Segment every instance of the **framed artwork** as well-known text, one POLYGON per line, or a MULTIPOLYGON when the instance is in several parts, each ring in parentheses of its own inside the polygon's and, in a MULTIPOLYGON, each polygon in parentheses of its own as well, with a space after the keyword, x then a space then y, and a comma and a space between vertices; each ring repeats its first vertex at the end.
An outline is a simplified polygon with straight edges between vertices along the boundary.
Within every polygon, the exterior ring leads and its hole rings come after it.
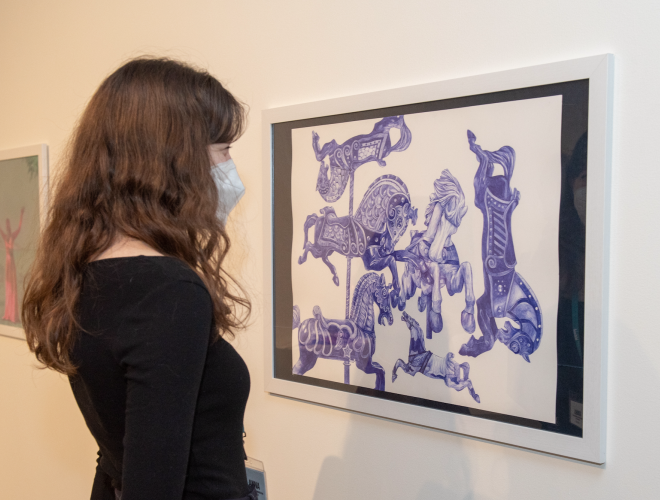
POLYGON ((23 297, 25 277, 35 257, 40 228, 44 215, 47 202, 48 168, 48 147, 44 144, 0 151, 0 234, 3 243, 0 247, 3 253, 0 257, 0 314, 0 335, 24 340, 24 332, 21 326, 20 307, 23 297))
POLYGON ((596 463, 605 462, 606 359, 612 55, 599 56, 268 110, 263 113, 265 217, 266 263, 266 390, 272 393, 596 463))

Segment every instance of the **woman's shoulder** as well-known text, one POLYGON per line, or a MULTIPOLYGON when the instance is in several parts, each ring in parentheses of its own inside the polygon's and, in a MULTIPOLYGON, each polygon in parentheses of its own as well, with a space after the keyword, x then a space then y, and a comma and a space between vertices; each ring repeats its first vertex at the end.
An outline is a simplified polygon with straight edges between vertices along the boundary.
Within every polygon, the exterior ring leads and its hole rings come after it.
POLYGON ((118 291, 123 290, 131 295, 149 293, 161 289, 172 289, 172 285, 181 284, 180 288, 187 288, 184 284, 193 284, 206 291, 206 287, 200 277, 189 265, 177 258, 168 256, 139 256, 120 257, 98 260, 89 263, 85 280, 90 287, 96 285, 101 288, 110 287, 118 291))

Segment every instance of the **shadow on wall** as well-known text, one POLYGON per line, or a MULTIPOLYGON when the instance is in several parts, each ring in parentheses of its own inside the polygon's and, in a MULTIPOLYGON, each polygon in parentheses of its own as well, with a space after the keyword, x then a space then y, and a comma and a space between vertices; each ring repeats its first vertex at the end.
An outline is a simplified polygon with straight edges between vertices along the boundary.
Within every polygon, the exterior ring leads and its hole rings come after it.
POLYGON ((48 498, 52 500, 66 500, 74 498, 89 498, 95 468, 96 446, 77 407, 66 378, 51 371, 35 370, 36 362, 23 341, 0 337, 0 377, 3 382, 0 386, 0 477, 0 497, 17 500, 40 498, 48 498))
MULTIPOLYGON (((442 433, 446 439, 442 439, 439 432, 410 425, 364 415, 354 415, 350 418, 342 457, 330 456, 323 461, 312 500, 366 499, 428 500, 433 499, 476 500, 472 488, 471 463, 461 439, 442 433)), ((480 496, 479 498, 495 498, 480 496)))
MULTIPOLYGON (((470 500, 498 500, 529 499, 529 492, 535 492, 537 499, 574 498, 597 499, 649 498, 649 478, 655 474, 656 441, 648 438, 648 426, 627 426, 625 438, 618 438, 615 430, 631 419, 639 402, 639 393, 631 392, 626 378, 617 364, 612 362, 609 367, 609 399, 618 403, 609 405, 607 454, 610 462, 617 461, 617 477, 627 477, 625 482, 607 480, 604 476, 608 465, 597 465, 500 444, 483 442, 479 439, 459 436, 367 415, 350 414, 342 456, 329 456, 322 463, 312 500, 360 500, 364 499, 393 500, 424 500, 435 499, 470 500)), ((614 353, 622 348, 618 341, 638 353, 635 378, 644 381, 644 387, 660 387, 660 380, 648 342, 631 324, 610 324, 610 330, 618 333, 610 341, 610 351, 614 353)))

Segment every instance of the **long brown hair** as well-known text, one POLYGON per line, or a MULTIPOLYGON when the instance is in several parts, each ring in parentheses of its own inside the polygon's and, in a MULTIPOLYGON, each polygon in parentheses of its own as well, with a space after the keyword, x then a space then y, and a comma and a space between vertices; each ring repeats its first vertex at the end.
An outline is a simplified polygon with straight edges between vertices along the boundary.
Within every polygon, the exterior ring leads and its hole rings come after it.
POLYGON ((216 215, 219 199, 211 174, 208 144, 231 143, 241 135, 246 121, 245 108, 211 75, 183 63, 167 59, 139 58, 126 63, 104 81, 89 102, 72 137, 62 173, 54 190, 45 228, 41 236, 36 258, 27 281, 22 311, 22 320, 30 349, 45 366, 66 374, 76 373, 69 354, 80 328, 75 318, 84 272, 89 261, 109 247, 118 236, 125 236, 140 240, 162 253, 182 260, 200 275, 212 298, 215 324, 219 335, 233 336, 233 329, 243 325, 250 310, 250 304, 241 288, 221 267, 230 243, 225 227, 216 215))

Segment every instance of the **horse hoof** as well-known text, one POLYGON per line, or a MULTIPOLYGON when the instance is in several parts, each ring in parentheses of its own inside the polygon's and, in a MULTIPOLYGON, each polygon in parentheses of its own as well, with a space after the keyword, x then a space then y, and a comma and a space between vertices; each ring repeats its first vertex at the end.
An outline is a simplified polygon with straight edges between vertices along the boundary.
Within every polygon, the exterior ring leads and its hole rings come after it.
POLYGON ((396 309, 398 306, 398 297, 395 291, 393 289, 390 293, 390 305, 392 309, 396 309))
POLYGON ((474 400, 478 403, 480 403, 480 399, 479 395, 475 393, 473 396, 474 400))
POLYGON ((334 276, 333 279, 334 284, 337 286, 339 286, 339 278, 336 276, 334 276))
POLYGON ((474 315, 466 311, 462 311, 461 316, 461 323, 463 328, 466 332, 470 334, 474 333, 475 329, 475 324, 474 315))
POLYGON ((303 262, 302 257, 299 257, 298 262, 299 265, 301 265, 304 261, 303 262))
POLYGON ((392 383, 394 383, 397 378, 397 376, 398 375, 394 374, 392 376, 392 383))

